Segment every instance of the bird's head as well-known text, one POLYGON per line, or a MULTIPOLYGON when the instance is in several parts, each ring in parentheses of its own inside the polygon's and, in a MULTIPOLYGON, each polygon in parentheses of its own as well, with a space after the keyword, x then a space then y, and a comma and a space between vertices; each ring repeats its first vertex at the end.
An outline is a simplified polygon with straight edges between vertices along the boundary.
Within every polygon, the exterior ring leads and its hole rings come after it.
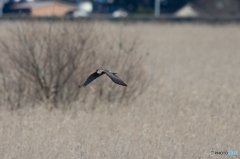
POLYGON ((103 70, 99 69, 96 70, 96 71, 98 74, 102 74, 103 70))

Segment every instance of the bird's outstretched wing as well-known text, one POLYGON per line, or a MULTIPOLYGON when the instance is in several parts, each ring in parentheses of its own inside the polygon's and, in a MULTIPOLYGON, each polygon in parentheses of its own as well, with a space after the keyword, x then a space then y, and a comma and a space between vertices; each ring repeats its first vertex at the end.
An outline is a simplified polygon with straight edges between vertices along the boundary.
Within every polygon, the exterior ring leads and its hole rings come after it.
MULTIPOLYGON (((86 86, 94 80, 102 75, 103 74, 99 74, 95 72, 96 73, 94 73, 90 75, 82 86, 86 87, 86 86)), ((79 87, 81 87, 80 85, 79 87)))
POLYGON ((127 86, 117 75, 106 70, 104 70, 104 71, 109 78, 115 83, 123 86, 127 86))

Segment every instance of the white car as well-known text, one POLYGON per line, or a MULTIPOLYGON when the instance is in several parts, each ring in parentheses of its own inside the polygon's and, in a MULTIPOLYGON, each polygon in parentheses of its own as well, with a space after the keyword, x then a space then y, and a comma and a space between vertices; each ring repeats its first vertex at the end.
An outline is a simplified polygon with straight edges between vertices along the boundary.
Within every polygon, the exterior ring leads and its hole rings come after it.
POLYGON ((88 17, 91 12, 92 12, 93 8, 93 6, 91 2, 89 1, 84 1, 80 3, 78 7, 78 10, 74 12, 73 13, 73 17, 88 17))
POLYGON ((89 15, 89 13, 83 10, 78 10, 73 12, 73 17, 76 17, 74 18, 79 17, 88 17, 89 15))
POLYGON ((121 9, 114 11, 112 15, 114 18, 124 18, 128 16, 128 13, 125 11, 121 9))

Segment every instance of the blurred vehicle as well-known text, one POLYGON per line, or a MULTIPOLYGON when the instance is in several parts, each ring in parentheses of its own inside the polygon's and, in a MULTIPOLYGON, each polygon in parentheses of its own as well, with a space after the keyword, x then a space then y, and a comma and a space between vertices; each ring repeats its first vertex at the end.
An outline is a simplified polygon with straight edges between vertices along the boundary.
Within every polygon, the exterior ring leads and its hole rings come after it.
POLYGON ((88 17, 92 11, 93 10, 93 6, 91 2, 89 1, 83 1, 85 2, 81 2, 78 6, 78 10, 75 11, 70 13, 73 17, 88 17))
POLYGON ((88 17, 89 15, 89 13, 83 10, 76 10, 78 11, 74 11, 72 14, 73 17, 88 17))
POLYGON ((112 16, 115 18, 124 18, 128 16, 128 13, 122 9, 119 9, 115 11, 112 13, 112 16))

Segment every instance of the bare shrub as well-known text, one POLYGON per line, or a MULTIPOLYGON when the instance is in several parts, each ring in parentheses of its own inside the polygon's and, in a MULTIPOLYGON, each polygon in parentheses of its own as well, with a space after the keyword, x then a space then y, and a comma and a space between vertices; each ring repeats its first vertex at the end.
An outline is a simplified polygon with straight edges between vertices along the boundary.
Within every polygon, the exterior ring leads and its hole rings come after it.
POLYGON ((76 101, 88 102, 92 100, 94 105, 97 101, 118 102, 129 102, 133 100, 146 88, 148 79, 141 65, 142 58, 136 54, 137 40, 134 39, 129 42, 125 43, 122 36, 118 37, 121 41, 103 41, 104 35, 95 28, 93 23, 82 22, 52 23, 29 22, 27 23, 19 23, 14 27, 8 28, 8 36, 1 39, 0 43, 1 47, 1 54, 5 57, 1 64, 1 68, 0 72, 2 78, 1 82, 3 86, 0 92, 5 94, 4 99, 10 103, 16 103, 11 105, 12 109, 20 107, 22 101, 34 103, 41 101, 54 104, 55 107, 60 107, 59 102, 64 107, 70 103, 76 101), (104 79, 99 80, 84 89, 79 89, 78 85, 86 79, 88 75, 98 68, 106 68, 121 73, 121 78, 129 84, 127 88, 117 86, 109 82, 104 82, 104 79))

